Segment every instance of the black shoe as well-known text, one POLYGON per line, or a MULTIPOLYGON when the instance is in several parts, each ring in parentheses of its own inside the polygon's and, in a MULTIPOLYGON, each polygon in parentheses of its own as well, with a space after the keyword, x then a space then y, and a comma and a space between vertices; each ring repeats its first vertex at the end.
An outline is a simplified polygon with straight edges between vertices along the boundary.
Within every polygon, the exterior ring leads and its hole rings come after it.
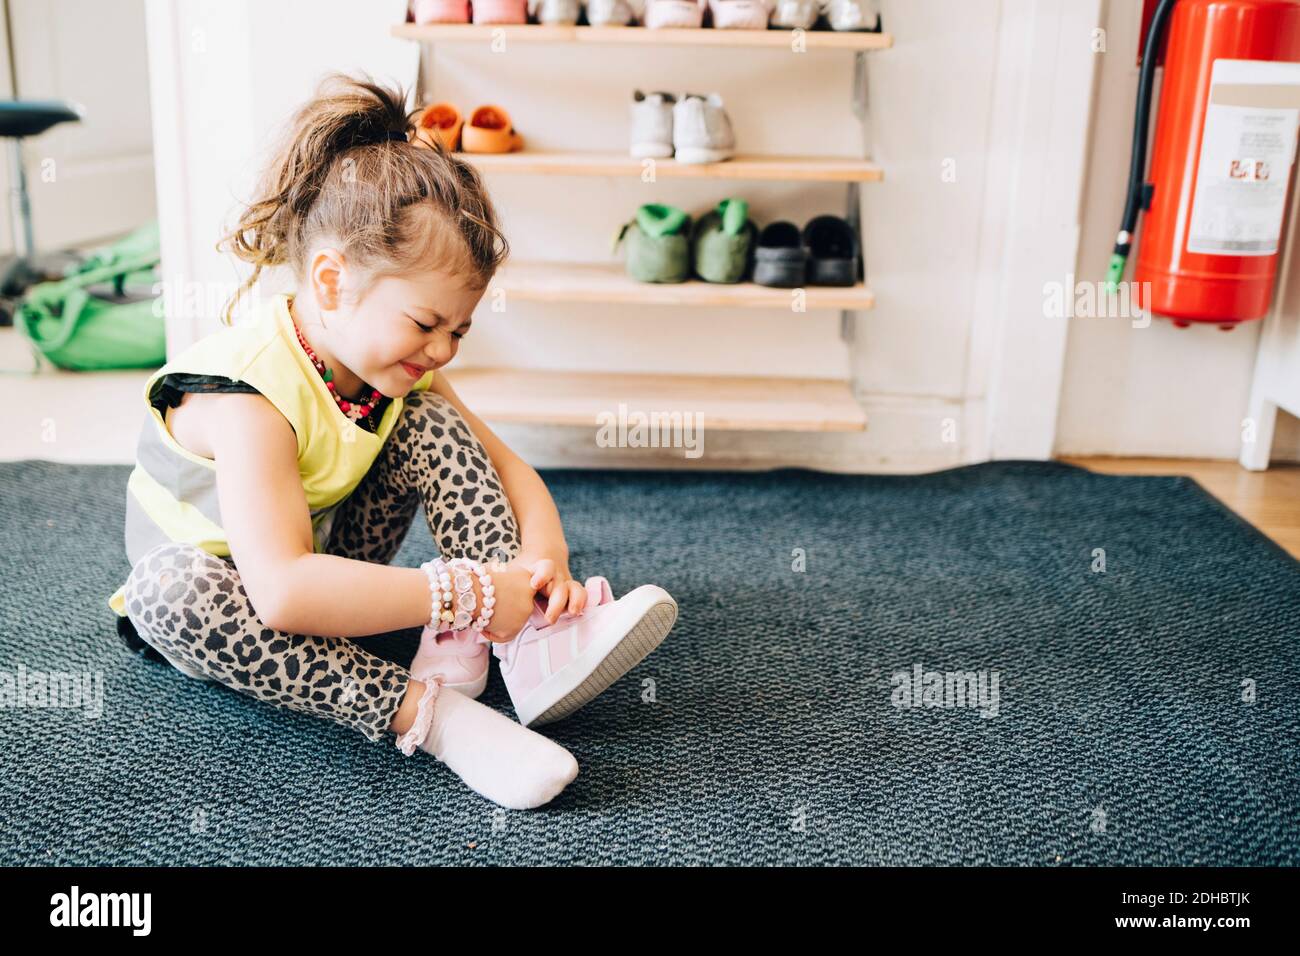
POLYGON ((846 220, 833 215, 821 215, 809 221, 803 229, 803 244, 809 254, 808 281, 810 285, 829 286, 854 286, 857 279, 858 242, 855 232, 846 220))
POLYGON ((159 652, 140 637, 129 617, 123 616, 117 616, 117 631, 120 639, 129 650, 155 662, 167 664, 167 660, 159 652))
POLYGON ((758 285, 783 288, 797 288, 805 284, 806 279, 808 254, 802 243, 799 228, 789 221, 779 221, 767 225, 759 235, 754 259, 753 280, 758 285))

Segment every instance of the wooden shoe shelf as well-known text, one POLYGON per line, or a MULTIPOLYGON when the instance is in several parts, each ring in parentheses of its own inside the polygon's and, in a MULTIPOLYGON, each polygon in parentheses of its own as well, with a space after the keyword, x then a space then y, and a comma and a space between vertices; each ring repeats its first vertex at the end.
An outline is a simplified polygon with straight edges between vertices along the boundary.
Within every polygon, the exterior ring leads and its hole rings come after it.
MULTIPOLYGON (((621 263, 606 264, 538 262, 522 262, 510 260, 500 269, 492 286, 506 290, 506 298, 542 302, 567 302, 776 309, 791 310, 796 290, 768 287, 752 283, 723 284, 694 280, 678 283, 645 283, 629 277, 621 263)), ((809 310, 868 310, 875 304, 872 293, 863 283, 850 287, 806 286, 797 291, 803 298, 802 306, 809 310)))
MULTIPOLYGON (((731 430, 812 432, 864 430, 867 420, 851 380, 655 374, 616 374, 501 368, 448 370, 447 374, 460 396, 485 419, 498 422, 590 426, 622 401, 632 408, 702 413, 708 426, 731 430)), ((789 309, 797 290, 804 309, 841 311, 841 338, 851 343, 854 314, 874 306, 872 290, 862 281, 851 287, 808 286, 800 290, 769 288, 752 283, 720 284, 694 280, 683 283, 642 283, 627 276, 621 264, 511 261, 500 269, 491 286, 521 301, 789 309)), ((652 30, 644 28, 535 25, 403 24, 394 25, 392 35, 422 43, 491 43, 500 35, 508 43, 650 45, 790 49, 790 30, 652 30)), ((884 171, 867 158, 739 155, 726 162, 694 165, 656 159, 655 177, 732 180, 841 182, 847 185, 847 218, 860 237, 858 202, 860 184, 881 181, 884 171)), ((487 174, 510 175, 640 177, 644 162, 624 154, 604 152, 524 152, 500 155, 458 154, 487 174)), ((866 53, 893 45, 889 33, 803 32, 807 52, 845 50, 854 52, 853 111, 860 122, 866 122, 866 53)))
POLYGON ((483 419, 516 423, 586 426, 598 425, 598 414, 616 415, 620 402, 635 411, 697 413, 707 427, 731 430, 820 432, 862 430, 865 426, 863 411, 848 389, 835 380, 741 376, 712 376, 680 374, 583 372, 501 368, 472 368, 446 373, 458 394, 483 419))
MULTIPOLYGON (((761 156, 740 154, 722 163, 686 164, 670 159, 655 160, 656 178, 714 179, 768 181, 872 182, 883 180, 882 168, 867 160, 833 157, 761 156)), ((493 173, 574 176, 640 177, 644 168, 644 162, 626 153, 578 152, 537 152, 523 151, 509 154, 458 154, 484 171, 493 173)))
MULTIPOLYGON (((395 37, 424 42, 476 42, 488 46, 499 34, 506 42, 620 45, 708 46, 789 49, 792 31, 784 30, 671 29, 655 30, 637 26, 617 27, 530 24, 510 25, 438 24, 418 25, 404 22, 393 27, 392 33, 395 37)), ((803 32, 807 50, 837 50, 866 51, 889 48, 893 38, 886 33, 807 30, 803 32)))

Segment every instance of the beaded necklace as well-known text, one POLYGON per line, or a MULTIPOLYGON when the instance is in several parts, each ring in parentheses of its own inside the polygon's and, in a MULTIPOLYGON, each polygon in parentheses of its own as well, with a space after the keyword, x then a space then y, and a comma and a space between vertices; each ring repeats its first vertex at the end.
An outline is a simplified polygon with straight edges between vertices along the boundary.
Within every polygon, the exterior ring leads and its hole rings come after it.
POLYGON ((381 392, 363 384, 363 392, 369 387, 370 394, 365 402, 351 402, 338 394, 334 381, 333 369, 326 367, 306 341, 295 320, 294 328, 299 342, 315 368, 322 377, 331 395, 342 412, 355 423, 365 420, 379 404, 383 397, 381 392))

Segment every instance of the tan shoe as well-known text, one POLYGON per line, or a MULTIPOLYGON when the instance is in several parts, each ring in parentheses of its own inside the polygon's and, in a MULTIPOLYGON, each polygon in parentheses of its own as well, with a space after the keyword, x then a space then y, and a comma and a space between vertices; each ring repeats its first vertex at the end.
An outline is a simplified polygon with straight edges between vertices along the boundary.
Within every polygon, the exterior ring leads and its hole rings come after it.
POLYGON ((462 131, 462 149, 469 153, 507 153, 520 150, 524 147, 522 137, 516 132, 506 111, 498 106, 484 105, 474 110, 468 123, 462 131))
POLYGON ((447 151, 459 150, 464 118, 452 103, 440 102, 431 105, 422 110, 417 119, 414 143, 436 149, 435 140, 440 141, 447 151))

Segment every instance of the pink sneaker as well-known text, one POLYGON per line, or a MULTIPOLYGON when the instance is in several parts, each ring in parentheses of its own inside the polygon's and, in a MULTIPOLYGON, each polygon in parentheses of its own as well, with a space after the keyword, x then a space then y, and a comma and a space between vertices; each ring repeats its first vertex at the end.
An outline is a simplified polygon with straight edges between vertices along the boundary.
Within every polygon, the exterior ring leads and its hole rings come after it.
POLYGON ((675 623, 679 607, 666 590, 654 585, 642 585, 615 601, 607 579, 595 575, 584 582, 589 600, 581 615, 563 614, 552 625, 545 619, 546 598, 538 594, 529 621, 513 641, 493 644, 493 654, 499 658, 501 673, 522 726, 535 726, 565 718, 602 692, 643 659, 663 641, 675 623))
POLYGON ((420 646, 409 668, 412 678, 425 682, 434 675, 442 675, 444 687, 449 687, 468 697, 475 698, 482 694, 487 682, 489 665, 488 639, 472 627, 459 631, 445 630, 437 632, 427 625, 422 633, 420 646))

